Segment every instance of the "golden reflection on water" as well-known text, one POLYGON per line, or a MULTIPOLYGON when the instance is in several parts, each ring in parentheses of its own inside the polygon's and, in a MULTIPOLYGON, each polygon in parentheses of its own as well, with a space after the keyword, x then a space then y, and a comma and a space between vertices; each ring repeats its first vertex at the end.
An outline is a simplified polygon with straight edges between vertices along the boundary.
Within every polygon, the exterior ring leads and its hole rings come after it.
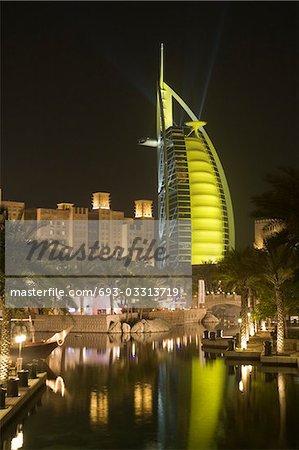
POLYGON ((108 393, 106 389, 100 392, 92 391, 90 395, 90 421, 92 425, 107 425, 108 423, 109 406, 108 399, 108 393))
POLYGON ((142 384, 137 382, 134 387, 134 403, 135 419, 137 423, 144 419, 151 417, 152 413, 152 407, 153 399, 152 386, 147 383, 142 384))

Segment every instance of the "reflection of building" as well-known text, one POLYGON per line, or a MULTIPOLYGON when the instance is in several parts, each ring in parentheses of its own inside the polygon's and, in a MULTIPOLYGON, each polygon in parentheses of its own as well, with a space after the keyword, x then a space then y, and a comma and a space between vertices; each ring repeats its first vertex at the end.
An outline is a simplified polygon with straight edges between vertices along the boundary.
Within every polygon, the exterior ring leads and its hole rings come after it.
POLYGON ((108 394, 107 390, 100 392, 92 391, 90 395, 90 418, 91 424, 96 425, 94 426, 101 425, 106 425, 108 422, 109 405, 108 402, 108 394))
POLYGON ((180 261, 189 261, 192 255, 192 265, 201 264, 208 261, 215 262, 221 259, 227 250, 234 247, 234 222, 232 205, 228 185, 221 163, 214 147, 204 127, 205 122, 200 121, 181 98, 164 82, 163 73, 163 44, 161 50, 161 64, 160 81, 157 93, 157 139, 141 141, 142 145, 156 146, 158 150, 158 183, 160 232, 162 238, 180 261), (189 119, 185 125, 177 125, 180 119, 174 116, 174 99, 189 119), (183 221, 191 221, 192 232, 190 237, 190 230, 184 226, 183 221), (168 221, 179 220, 183 222, 177 227, 173 227, 168 221))
POLYGON ((254 244, 255 248, 259 249, 263 248, 264 244, 264 240, 268 238, 272 235, 276 233, 281 231, 283 228, 283 226, 281 222, 276 220, 270 219, 259 219, 255 220, 255 239, 254 244))
POLYGON ((151 417, 152 413, 152 407, 153 399, 152 386, 147 383, 136 383, 134 387, 134 404, 135 416, 136 420, 143 420, 147 417, 151 417))

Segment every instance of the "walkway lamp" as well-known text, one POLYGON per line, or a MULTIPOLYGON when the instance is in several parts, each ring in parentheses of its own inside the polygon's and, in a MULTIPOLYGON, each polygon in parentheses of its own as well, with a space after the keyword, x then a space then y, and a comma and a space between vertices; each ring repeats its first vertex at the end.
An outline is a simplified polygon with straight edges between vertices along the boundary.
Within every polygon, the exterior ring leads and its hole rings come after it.
POLYGON ((19 343, 19 354, 17 360, 17 371, 23 370, 22 369, 22 359, 21 355, 22 351, 22 345, 26 340, 26 335, 24 334, 20 334, 15 337, 15 341, 18 345, 19 343))

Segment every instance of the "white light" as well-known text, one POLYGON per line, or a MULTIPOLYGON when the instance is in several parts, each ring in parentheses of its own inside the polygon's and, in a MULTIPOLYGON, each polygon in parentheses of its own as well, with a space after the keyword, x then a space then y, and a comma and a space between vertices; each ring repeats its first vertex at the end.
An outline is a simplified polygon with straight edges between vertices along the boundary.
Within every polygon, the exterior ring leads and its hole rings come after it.
POLYGON ((23 444, 23 432, 21 431, 22 432, 18 432, 17 436, 12 439, 11 442, 11 450, 17 450, 21 448, 22 448, 23 444))
POLYGON ((247 348, 247 342, 246 338, 242 338, 241 341, 241 346, 242 350, 246 350, 247 348))
POLYGON ((240 317, 238 320, 239 325, 240 324, 242 323, 242 319, 240 317))
POLYGON ((19 344, 25 342, 26 340, 26 335, 24 334, 19 334, 21 335, 17 335, 15 338, 15 342, 19 344))

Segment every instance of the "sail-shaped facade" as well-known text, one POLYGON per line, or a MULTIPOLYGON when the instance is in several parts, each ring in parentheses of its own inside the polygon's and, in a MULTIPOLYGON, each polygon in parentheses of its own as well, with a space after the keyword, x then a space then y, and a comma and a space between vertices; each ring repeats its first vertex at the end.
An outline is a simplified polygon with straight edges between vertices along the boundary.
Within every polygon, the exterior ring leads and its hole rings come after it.
POLYGON ((214 263, 222 259, 229 248, 234 248, 235 240, 233 209, 229 190, 224 171, 216 151, 204 127, 206 123, 198 119, 188 106, 164 80, 163 59, 163 43, 161 49, 161 59, 160 78, 157 88, 157 138, 155 142, 158 155, 158 186, 160 231, 161 239, 166 242, 170 250, 175 246, 175 253, 179 259, 187 261, 191 259, 193 265, 208 263, 214 263), (176 126, 177 121, 174 115, 174 101, 185 111, 189 119, 183 126, 176 126))

